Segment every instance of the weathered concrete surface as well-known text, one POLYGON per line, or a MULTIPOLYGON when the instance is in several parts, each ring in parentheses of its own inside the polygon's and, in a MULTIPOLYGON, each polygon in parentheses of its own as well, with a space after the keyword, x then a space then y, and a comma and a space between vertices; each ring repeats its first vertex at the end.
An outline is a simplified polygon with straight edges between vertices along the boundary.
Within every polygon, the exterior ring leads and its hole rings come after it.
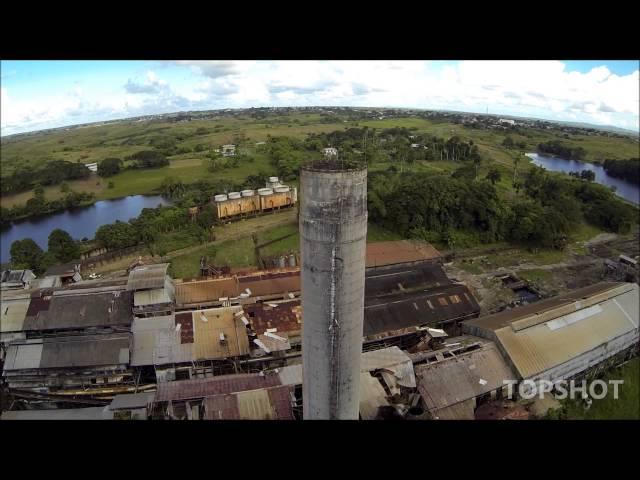
POLYGON ((302 308, 304 313, 303 336, 303 394, 305 419, 359 419, 360 358, 362 349, 367 221, 367 169, 342 171, 305 168, 301 176, 300 232, 301 246, 302 308))

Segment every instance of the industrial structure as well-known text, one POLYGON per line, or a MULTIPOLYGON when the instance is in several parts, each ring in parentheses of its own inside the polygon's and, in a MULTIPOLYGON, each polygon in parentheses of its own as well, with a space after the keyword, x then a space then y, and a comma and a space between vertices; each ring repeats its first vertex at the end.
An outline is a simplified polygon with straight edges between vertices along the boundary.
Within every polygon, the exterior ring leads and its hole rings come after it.
POLYGON ((256 190, 250 189, 243 190, 240 192, 231 192, 227 194, 218 194, 213 197, 213 203, 215 210, 215 215, 218 220, 225 220, 255 215, 266 212, 270 212, 293 207, 297 201, 297 188, 292 188, 281 183, 278 177, 270 177, 265 187, 256 190))
POLYGON ((299 224, 302 262, 302 307, 305 318, 303 329, 303 395, 305 419, 359 419, 360 360, 363 328, 367 218, 367 168, 346 169, 337 162, 325 161, 306 165, 302 169, 301 178, 302 200, 299 224))

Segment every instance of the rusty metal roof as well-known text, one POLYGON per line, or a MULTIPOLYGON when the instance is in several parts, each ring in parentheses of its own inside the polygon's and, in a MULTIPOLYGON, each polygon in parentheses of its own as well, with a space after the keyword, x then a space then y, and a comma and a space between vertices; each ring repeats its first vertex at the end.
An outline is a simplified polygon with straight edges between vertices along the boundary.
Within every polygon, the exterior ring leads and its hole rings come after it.
POLYGON ((169 265, 169 263, 162 263, 164 264, 145 265, 134 269, 129 274, 127 285, 127 290, 134 290, 160 288, 164 288, 165 279, 169 265))
POLYGON ((225 297, 236 297, 239 293, 236 279, 232 277, 224 277, 226 278, 193 281, 187 282, 176 282, 176 303, 180 305, 195 304, 216 301, 220 298, 225 297))
POLYGON ((192 315, 194 339, 193 350, 194 360, 224 358, 230 358, 249 354, 250 350, 247 328, 235 314, 243 308, 235 306, 193 311, 192 315), (225 342, 219 341, 222 333, 225 337, 225 342))
POLYGON ((364 337, 367 337, 378 334, 425 324, 434 324, 464 318, 479 313, 480 308, 477 302, 466 286, 459 284, 452 284, 431 288, 423 291, 395 294, 382 297, 365 299, 364 337))
POLYGON ((267 374, 263 376, 256 374, 234 374, 207 378, 175 381, 171 382, 159 383, 155 398, 155 402, 178 401, 203 398, 215 395, 227 394, 250 390, 277 386, 281 384, 277 374, 267 374))
POLYGON ((268 329, 276 328, 278 332, 299 332, 302 327, 302 320, 300 300, 294 300, 285 302, 273 304, 273 307, 268 304, 262 303, 253 304, 245 306, 246 317, 250 322, 252 329, 258 334, 263 334, 268 329))
POLYGON ((418 389, 428 411, 435 411, 452 406, 494 390, 504 387, 504 380, 515 380, 516 376, 506 363, 493 343, 486 343, 479 349, 461 354, 455 357, 428 364, 421 364, 414 367, 417 379, 418 389))
POLYGON ((203 403, 205 409, 204 420, 294 420, 290 386, 276 386, 276 387, 264 388, 228 394, 217 395, 205 398, 203 403))
POLYGON ((405 263, 409 263, 440 259, 443 255, 431 245, 425 242, 414 240, 402 240, 398 241, 391 241, 368 243, 366 250, 366 268, 405 263))
POLYGON ((265 272, 239 277, 238 278, 239 294, 248 288, 251 292, 252 297, 273 295, 281 293, 288 293, 297 292, 301 290, 301 280, 299 267, 282 271, 272 272, 265 272))

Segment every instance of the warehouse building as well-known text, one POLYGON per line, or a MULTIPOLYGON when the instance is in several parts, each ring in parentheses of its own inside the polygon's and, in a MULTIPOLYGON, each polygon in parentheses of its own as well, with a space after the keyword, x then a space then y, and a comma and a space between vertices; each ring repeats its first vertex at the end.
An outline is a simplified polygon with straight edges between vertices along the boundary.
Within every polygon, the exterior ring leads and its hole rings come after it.
POLYGON ((463 332, 494 341, 519 380, 548 380, 554 382, 575 377, 611 358, 638 348, 639 330, 639 288, 637 284, 606 282, 571 291, 566 294, 500 313, 462 322, 463 332))

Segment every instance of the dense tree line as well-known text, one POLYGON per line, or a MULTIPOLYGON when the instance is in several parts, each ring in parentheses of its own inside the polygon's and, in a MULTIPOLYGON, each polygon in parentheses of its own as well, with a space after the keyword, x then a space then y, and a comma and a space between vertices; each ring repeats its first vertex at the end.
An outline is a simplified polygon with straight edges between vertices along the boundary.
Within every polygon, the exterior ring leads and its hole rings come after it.
POLYGON ((34 197, 29 199, 24 205, 16 205, 10 209, 4 207, 0 208, 0 226, 8 226, 12 221, 22 219, 27 217, 48 214, 88 204, 92 202, 96 197, 93 193, 69 191, 60 199, 46 201, 42 188, 36 188, 34 197))
POLYGON ((78 259, 80 254, 80 246, 67 232, 61 229, 55 229, 50 234, 48 238, 48 250, 45 252, 30 238, 14 241, 10 247, 11 263, 12 268, 17 269, 31 269, 37 275, 41 274, 48 268, 53 265, 70 262, 71 260, 78 259))
POLYGON ((640 184, 640 158, 632 158, 623 160, 609 159, 604 161, 603 167, 608 174, 614 177, 624 179, 637 185, 640 184))
POLYGON ((123 163, 121 159, 117 158, 106 158, 99 163, 97 173, 102 177, 109 177, 117 174, 121 171, 123 167, 123 163))
POLYGON ((36 169, 30 167, 24 166, 17 169, 10 175, 2 178, 2 193, 16 193, 29 190, 33 188, 37 185, 45 186, 58 184, 64 181, 88 178, 91 173, 84 164, 71 162, 60 160, 53 160, 48 162, 40 168, 36 169))
POLYGON ((524 176, 523 191, 511 204, 499 199, 494 184, 499 171, 491 168, 485 180, 477 180, 460 169, 452 175, 413 174, 397 175, 370 175, 368 199, 370 220, 407 237, 415 237, 454 244, 464 237, 482 242, 507 240, 554 248, 564 248, 571 230, 582 220, 608 231, 624 233, 629 230, 637 215, 637 209, 624 203, 605 187, 598 184, 550 174, 539 168, 533 168, 524 176))
POLYGON ((540 143, 537 148, 538 153, 549 154, 566 159, 581 160, 585 159, 586 151, 583 147, 571 147, 556 140, 546 142, 544 143, 540 143))
POLYGON ((152 150, 142 150, 126 158, 129 160, 133 161, 129 168, 157 168, 169 165, 169 160, 160 152, 152 150))

